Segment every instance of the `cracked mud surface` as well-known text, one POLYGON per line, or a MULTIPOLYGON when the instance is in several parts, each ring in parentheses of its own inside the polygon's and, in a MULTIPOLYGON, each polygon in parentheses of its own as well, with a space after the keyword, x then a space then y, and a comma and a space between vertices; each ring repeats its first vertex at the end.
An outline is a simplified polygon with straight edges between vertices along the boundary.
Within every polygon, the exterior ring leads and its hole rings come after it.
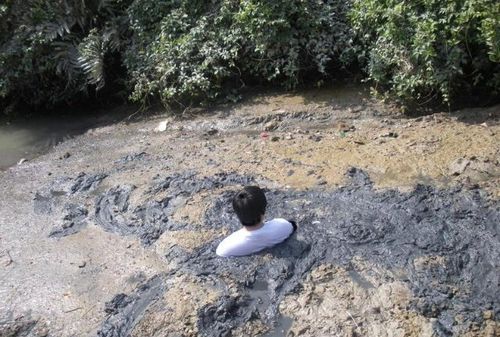
POLYGON ((495 336, 500 334, 500 269, 499 107, 469 110, 420 118, 406 118, 355 93, 318 92, 301 95, 262 95, 241 104, 185 120, 170 119, 165 132, 153 132, 159 119, 96 129, 63 144, 38 159, 0 173, 0 336, 10 336, 333 336, 495 336), (276 216, 297 219, 300 229, 286 242, 256 255, 235 259, 220 259, 213 253, 221 239, 239 226, 229 207, 232 193, 245 184, 258 184, 266 189, 269 219, 276 216))

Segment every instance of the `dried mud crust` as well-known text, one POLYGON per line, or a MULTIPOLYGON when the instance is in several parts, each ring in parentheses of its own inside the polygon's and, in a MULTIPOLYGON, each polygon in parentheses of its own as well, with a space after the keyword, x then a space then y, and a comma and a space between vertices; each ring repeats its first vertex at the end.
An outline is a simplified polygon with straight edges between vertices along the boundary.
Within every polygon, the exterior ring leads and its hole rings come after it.
MULTIPOLYGON (((171 295, 153 299, 134 322, 134 336, 158 336, 174 332, 186 336, 228 336, 250 325, 272 327, 281 314, 295 319, 288 336, 346 335, 395 336, 461 336, 475 329, 496 329, 495 317, 500 311, 498 275, 500 252, 500 216, 498 203, 488 203, 480 191, 463 188, 441 189, 420 185, 410 192, 401 192, 394 190, 376 191, 366 173, 352 167, 347 173, 349 184, 339 189, 301 191, 272 189, 267 191, 270 218, 278 215, 296 219, 300 225, 298 232, 282 244, 257 255, 235 259, 222 259, 215 256, 216 239, 194 249, 175 248, 175 258, 182 262, 168 275, 161 276, 166 292, 171 295), (191 294, 168 290, 180 286, 171 280, 180 274, 196 279, 195 299, 190 312, 182 315, 158 314, 159 308, 167 308, 166 298, 176 299, 180 309, 191 300, 191 294), (208 301, 195 300, 200 292, 209 292, 208 301), (172 319, 180 321, 173 326, 172 319), (485 319, 484 312, 491 312, 485 319)), ((237 227, 230 209, 231 192, 223 192, 205 213, 205 223, 235 224, 227 228, 234 231, 237 227)), ((112 321, 116 330, 129 322, 119 307, 100 332, 100 336, 114 336, 107 327, 112 321)), ((140 300, 142 296, 139 291, 130 298, 140 300)))

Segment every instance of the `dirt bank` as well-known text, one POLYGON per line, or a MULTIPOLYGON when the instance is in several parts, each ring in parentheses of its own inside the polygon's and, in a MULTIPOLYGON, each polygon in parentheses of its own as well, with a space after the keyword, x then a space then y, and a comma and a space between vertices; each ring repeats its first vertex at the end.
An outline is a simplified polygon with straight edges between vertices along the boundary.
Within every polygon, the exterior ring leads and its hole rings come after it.
POLYGON ((47 155, 0 173, 0 336, 331 336, 494 336, 499 334, 500 203, 499 127, 500 107, 472 109, 417 118, 404 118, 394 110, 368 99, 365 93, 351 89, 342 91, 313 91, 298 95, 261 95, 234 106, 219 109, 207 115, 167 120, 166 131, 155 131, 161 119, 98 128, 60 145, 47 155), (301 228, 283 244, 255 256, 229 260, 215 257, 216 244, 238 226, 228 203, 234 190, 247 183, 265 186, 270 205, 268 217, 283 216, 297 219, 301 228))

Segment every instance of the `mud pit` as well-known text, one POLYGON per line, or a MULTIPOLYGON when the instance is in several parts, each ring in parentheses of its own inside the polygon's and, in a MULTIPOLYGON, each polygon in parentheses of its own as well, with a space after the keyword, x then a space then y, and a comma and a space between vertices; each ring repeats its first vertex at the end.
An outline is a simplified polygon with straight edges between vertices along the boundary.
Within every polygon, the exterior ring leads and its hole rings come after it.
POLYGON ((351 100, 328 106, 321 95, 310 102, 293 96, 262 97, 251 104, 210 116, 182 121, 169 120, 169 133, 153 133, 157 120, 99 129, 63 144, 44 157, 3 173, 0 180, 2 208, 0 214, 0 336, 267 336, 497 336, 500 332, 500 246, 498 109, 466 111, 459 115, 441 114, 421 119, 404 119, 367 101, 360 106, 351 100), (266 188, 269 218, 278 216, 297 220, 300 229, 282 245, 252 256, 235 259, 219 259, 214 252, 221 239, 239 226, 229 207, 233 191, 247 184, 258 184, 266 188))
MULTIPOLYGON (((148 281, 109 317, 99 332, 99 336, 162 336, 179 318, 169 321, 163 315, 151 320, 151 308, 164 308, 166 317, 172 305, 170 296, 158 296, 158 292, 168 292, 171 279, 184 274, 194 278, 197 285, 203 284, 209 292, 221 293, 215 302, 196 307, 196 319, 185 322, 187 335, 228 336, 234 330, 248 324, 273 325, 280 317, 281 312, 294 318, 290 335, 359 335, 386 336, 383 322, 396 324, 394 330, 403 336, 463 335, 479 324, 485 324, 484 312, 498 312, 500 245, 498 239, 500 218, 497 205, 489 205, 477 189, 469 190, 459 187, 452 190, 445 190, 419 185, 411 192, 405 194, 394 190, 376 191, 365 172, 352 168, 348 173, 350 181, 347 186, 334 190, 268 190, 269 217, 280 216, 297 219, 301 226, 297 233, 283 244, 254 256, 236 259, 220 259, 213 254, 219 239, 213 240, 192 252, 180 249, 175 254, 179 266, 166 275, 161 276, 162 287, 158 277, 148 281), (326 284, 322 287, 341 293, 338 301, 325 290, 315 293, 316 284, 326 284), (330 301, 334 302, 324 316, 310 314, 330 301), (151 282, 158 289, 151 292, 151 282)), ((225 192, 214 201, 203 222, 207 228, 236 223, 229 206, 232 192, 225 192)), ((204 182, 192 181, 189 186, 203 186, 204 182)), ((231 231, 237 229, 237 225, 228 227, 231 231)))

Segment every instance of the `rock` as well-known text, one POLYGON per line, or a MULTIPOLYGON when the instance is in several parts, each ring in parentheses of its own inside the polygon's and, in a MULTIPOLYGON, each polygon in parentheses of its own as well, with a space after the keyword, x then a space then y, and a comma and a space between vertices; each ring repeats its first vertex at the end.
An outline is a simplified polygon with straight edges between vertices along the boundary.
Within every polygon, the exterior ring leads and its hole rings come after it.
POLYGON ((274 121, 267 122, 264 126, 264 131, 272 131, 277 129, 279 125, 277 121, 273 120, 274 121))
POLYGON ((272 142, 276 142, 280 140, 281 139, 277 136, 273 136, 271 139, 272 142))
POLYGON ((59 158, 62 159, 66 159, 70 157, 72 155, 68 152, 65 152, 63 156, 59 158))
POLYGON ((49 331, 45 322, 41 319, 37 317, 31 317, 31 314, 27 313, 27 314, 14 317, 11 313, 7 313, 7 316, 0 315, 0 336, 5 337, 12 337, 16 336, 21 337, 45 337, 49 335, 49 331))
POLYGON ((99 173, 101 174, 87 174, 82 172, 73 180, 73 184, 70 188, 69 193, 72 194, 86 192, 95 190, 102 181, 104 179, 107 177, 107 174, 99 173))
POLYGON ((207 135, 212 136, 218 133, 220 131, 216 130, 218 129, 212 128, 206 132, 207 135))
POLYGON ((113 314, 118 313, 119 309, 124 308, 130 304, 133 300, 130 296, 129 296, 125 294, 121 293, 116 295, 115 295, 113 299, 110 301, 105 303, 105 306, 104 311, 109 314, 113 314))
POLYGON ((494 317, 494 312, 491 310, 487 310, 483 312, 483 319, 488 320, 492 320, 494 317))
POLYGON ((115 162, 115 163, 124 164, 135 161, 140 160, 144 160, 148 158, 149 156, 149 154, 144 151, 140 151, 142 152, 139 152, 127 155, 123 157, 116 161, 115 162))
POLYGON ((352 132, 356 130, 356 129, 354 125, 347 125, 341 129, 341 131, 346 132, 352 132))
POLYGON ((12 264, 13 262, 13 260, 10 254, 7 250, 0 252, 0 266, 2 267, 6 267, 12 264))
POLYGON ((457 176, 463 173, 467 167, 470 163, 470 160, 463 158, 459 158, 450 164, 449 169, 450 174, 454 176, 457 176))
POLYGON ((397 138, 399 136, 396 132, 388 131, 390 132, 386 132, 379 135, 379 137, 390 138, 397 138))
POLYGON ((287 172, 287 176, 291 176, 295 173, 294 170, 290 170, 287 172))
POLYGON ((318 135, 311 135, 308 137, 311 141, 312 140, 316 142, 320 142, 322 140, 322 136, 318 135))
POLYGON ((310 176, 316 173, 315 170, 310 170, 308 171, 307 171, 306 175, 309 176, 310 176))

